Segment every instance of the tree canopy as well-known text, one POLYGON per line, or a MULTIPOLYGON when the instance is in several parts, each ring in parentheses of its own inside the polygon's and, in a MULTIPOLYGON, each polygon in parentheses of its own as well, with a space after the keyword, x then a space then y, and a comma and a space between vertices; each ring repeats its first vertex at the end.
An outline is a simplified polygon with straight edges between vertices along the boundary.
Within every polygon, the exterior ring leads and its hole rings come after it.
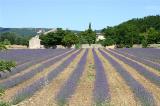
POLYGON ((62 41, 64 46, 70 48, 73 44, 77 44, 79 41, 78 37, 72 32, 68 30, 67 30, 65 35, 62 41))
POLYGON ((92 30, 91 26, 91 22, 89 25, 89 28, 86 30, 78 34, 79 40, 81 44, 90 44, 88 45, 92 44, 95 44, 96 40, 96 32, 92 30))
POLYGON ((51 48, 49 47, 55 48, 57 44, 58 45, 62 44, 62 40, 65 35, 65 31, 60 28, 57 28, 57 31, 48 33, 46 35, 42 35, 40 36, 41 42, 46 48, 51 48))
POLYGON ((160 43, 160 16, 159 15, 155 16, 150 16, 142 18, 138 18, 130 20, 126 22, 124 22, 119 25, 112 27, 108 27, 103 29, 102 32, 104 35, 106 39, 101 43, 103 44, 107 44, 112 45, 114 44, 118 46, 116 47, 132 47, 134 43, 135 44, 147 43, 147 45, 150 44, 156 43, 160 43), (112 43, 108 43, 106 42, 110 42, 111 39, 112 43))
POLYGON ((4 42, 6 45, 10 44, 14 45, 12 44, 21 45, 28 45, 28 42, 31 37, 32 36, 21 36, 11 32, 6 32, 4 33, 0 33, 0 42, 4 42))
POLYGON ((66 47, 70 47, 74 44, 78 43, 78 38, 74 33, 69 30, 64 30, 60 28, 56 28, 58 29, 54 32, 47 33, 46 35, 41 35, 40 37, 41 41, 41 45, 42 44, 47 48, 56 48, 56 45, 64 45, 66 47))

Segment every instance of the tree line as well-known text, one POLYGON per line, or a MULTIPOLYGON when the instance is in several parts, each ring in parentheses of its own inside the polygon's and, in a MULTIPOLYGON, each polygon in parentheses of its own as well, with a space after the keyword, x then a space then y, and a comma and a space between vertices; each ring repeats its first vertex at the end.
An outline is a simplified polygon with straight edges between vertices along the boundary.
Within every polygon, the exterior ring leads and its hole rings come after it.
POLYGON ((5 45, 15 45, 13 44, 20 45, 24 45, 28 46, 29 42, 29 39, 33 36, 25 36, 17 35, 16 33, 10 32, 3 32, 5 33, 0 33, 0 42, 4 44, 5 45))
POLYGON ((102 41, 101 40, 101 44, 104 46, 115 45, 118 47, 131 47, 135 44, 142 44, 143 47, 147 47, 150 44, 156 44, 160 43, 160 16, 158 15, 156 16, 149 16, 142 18, 137 18, 130 20, 126 22, 124 22, 119 25, 111 27, 104 28, 102 31, 106 39, 102 41))
MULTIPOLYGON (((115 46, 120 48, 123 47, 127 47, 127 48, 131 47, 135 44, 142 44, 143 47, 147 47, 150 44, 159 44, 160 42, 160 16, 158 15, 156 16, 149 16, 142 18, 138 18, 132 19, 128 21, 122 23, 118 25, 110 27, 109 26, 99 31, 104 35, 105 39, 98 42, 96 40, 96 31, 93 31, 91 27, 91 22, 88 29, 84 31, 76 32, 69 30, 64 30, 61 28, 57 28, 57 31, 48 33, 44 35, 45 34, 40 35, 41 43, 43 45, 47 48, 56 48, 56 45, 62 45, 69 48, 73 45, 75 44, 77 48, 81 46, 81 44, 92 44, 99 43, 104 46, 117 45, 115 46)), ((14 33, 10 32, 5 32, 7 33, 0 33, 0 42, 1 42, 7 45, 8 44, 27 45, 28 45, 30 37, 32 36, 20 36, 14 33)))
POLYGON ((63 45, 65 47, 69 48, 73 45, 75 44, 77 49, 78 48, 79 48, 81 44, 94 44, 96 41, 96 32, 92 30, 91 25, 92 24, 89 24, 89 28, 86 30, 79 33, 75 33, 69 30, 64 30, 61 28, 56 28, 58 29, 54 32, 51 32, 44 35, 45 34, 40 35, 41 43, 43 45, 47 48, 56 48, 57 45, 63 45))

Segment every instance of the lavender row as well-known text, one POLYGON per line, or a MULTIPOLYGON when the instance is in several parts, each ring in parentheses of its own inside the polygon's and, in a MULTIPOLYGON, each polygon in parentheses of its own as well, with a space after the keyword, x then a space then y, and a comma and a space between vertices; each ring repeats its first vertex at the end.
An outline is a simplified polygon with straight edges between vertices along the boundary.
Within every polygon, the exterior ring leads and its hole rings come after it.
POLYGON ((69 97, 74 93, 78 82, 84 70, 85 64, 86 64, 86 60, 88 52, 88 49, 87 49, 82 57, 79 62, 78 65, 74 71, 70 76, 69 78, 65 83, 63 87, 62 87, 57 95, 56 100, 58 101, 59 105, 61 105, 66 104, 67 100, 67 98, 71 98, 69 97))
POLYGON ((70 54, 71 53, 66 53, 68 54, 65 54, 56 58, 51 59, 53 60, 47 61, 47 62, 43 64, 38 67, 37 67, 34 69, 33 69, 30 71, 22 75, 12 78, 9 79, 4 81, 1 83, 0 84, 4 89, 6 89, 17 85, 18 84, 19 84, 27 80, 28 79, 32 78, 33 76, 40 72, 45 71, 45 68, 47 68, 52 65, 56 63, 56 62, 60 60, 66 56, 70 54))
POLYGON ((94 58, 95 65, 96 71, 96 78, 95 82, 94 86, 95 84, 94 91, 94 99, 96 104, 99 105, 105 103, 105 102, 109 102, 110 99, 109 88, 107 77, 105 73, 105 71, 101 61, 97 55, 94 49, 92 49, 93 54, 94 58))
POLYGON ((134 55, 138 57, 150 60, 156 62, 160 63, 160 49, 150 48, 131 48, 133 49, 127 48, 123 48, 125 49, 117 49, 120 51, 134 55))
POLYGON ((160 87, 160 76, 157 75, 152 72, 148 71, 146 68, 141 65, 140 65, 137 63, 128 59, 117 54, 108 50, 106 50, 107 52, 111 54, 125 63, 132 67, 139 73, 143 76, 150 80, 150 81, 160 87))
POLYGON ((153 98, 153 95, 149 92, 137 81, 128 73, 130 72, 128 72, 117 62, 105 53, 104 51, 100 50, 99 50, 102 55, 107 59, 116 70, 123 78, 128 86, 130 86, 133 93, 134 93, 135 97, 137 100, 137 101, 139 100, 141 102, 142 106, 155 106, 155 102, 153 98))
POLYGON ((46 60, 54 57, 58 55, 59 54, 63 53, 67 50, 62 51, 56 50, 58 51, 52 52, 55 54, 50 54, 49 56, 49 54, 46 56, 40 57, 40 59, 32 60, 29 62, 25 63, 21 65, 19 65, 11 70, 11 72, 0 72, 0 79, 4 79, 9 77, 10 76, 20 72, 30 67, 31 66, 36 65, 36 64, 46 60))
POLYGON ((56 53, 57 51, 61 52, 65 51, 69 51, 66 49, 54 49, 56 50, 52 49, 37 49, 33 50, 25 49, 20 50, 22 49, 18 50, 9 50, 0 52, 0 59, 8 60, 12 60, 16 61, 18 65, 21 64, 22 64, 31 60, 34 60, 39 58, 40 57, 44 57, 50 55, 52 55, 52 53, 56 53))
POLYGON ((117 50, 109 49, 123 55, 126 57, 130 58, 134 60, 142 63, 149 66, 158 70, 160 70, 160 64, 151 62, 151 61, 146 60, 142 58, 128 54, 125 53, 117 50))
POLYGON ((64 71, 64 70, 76 57, 82 50, 79 50, 79 51, 73 54, 66 60, 60 65, 50 72, 47 76, 43 77, 42 77, 30 85, 23 89, 18 92, 11 98, 13 98, 12 100, 13 104, 16 104, 20 102, 26 98, 30 97, 31 96, 37 91, 43 88, 44 85, 48 84, 59 74, 63 71, 64 71))

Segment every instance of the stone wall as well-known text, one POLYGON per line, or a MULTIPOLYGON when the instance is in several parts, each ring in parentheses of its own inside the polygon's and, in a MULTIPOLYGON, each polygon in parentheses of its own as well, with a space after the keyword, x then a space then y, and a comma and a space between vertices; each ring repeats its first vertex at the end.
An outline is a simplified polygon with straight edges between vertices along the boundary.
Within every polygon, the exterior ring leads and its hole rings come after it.
MULTIPOLYGON (((151 48, 160 48, 160 44, 149 44, 148 47, 151 48)), ((134 47, 132 48, 142 48, 142 44, 136 44, 132 46, 134 47)))
POLYGON ((90 44, 92 45, 87 44, 83 44, 82 43, 81 48, 105 48, 100 44, 90 44))
POLYGON ((160 48, 160 44, 149 44, 149 47, 152 48, 160 48))
POLYGON ((9 49, 27 49, 27 46, 19 45, 7 45, 6 47, 9 49))

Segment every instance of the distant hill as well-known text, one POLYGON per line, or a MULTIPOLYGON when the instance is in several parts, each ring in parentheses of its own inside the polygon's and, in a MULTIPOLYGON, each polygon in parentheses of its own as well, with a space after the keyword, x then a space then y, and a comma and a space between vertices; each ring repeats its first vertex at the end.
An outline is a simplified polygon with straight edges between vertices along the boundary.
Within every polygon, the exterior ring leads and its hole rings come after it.
POLYGON ((148 16, 141 18, 135 18, 124 22, 116 26, 104 28, 103 31, 104 34, 107 39, 103 44, 110 45, 116 44, 118 48, 119 47, 131 47, 135 44, 142 44, 144 48, 148 46, 148 44, 156 44, 160 43, 160 15, 155 15, 157 16, 148 16), (112 41, 110 44, 109 41, 112 41))
POLYGON ((18 34, 18 35, 27 36, 32 36, 36 35, 38 31, 43 30, 44 31, 48 31, 52 29, 50 28, 4 28, 0 27, 0 33, 8 32, 12 32, 18 34))
MULTIPOLYGON (((16 35, 27 36, 33 36, 37 35, 37 32, 41 30, 46 32, 50 30, 52 30, 52 28, 6 28, 0 27, 0 33, 8 32, 12 32, 18 34, 16 35)), ((74 30, 70 30, 75 33, 79 33, 82 31, 74 30)))
MULTIPOLYGON (((119 27, 123 27, 125 25, 129 26, 130 25, 136 26, 138 28, 139 32, 144 33, 142 32, 146 32, 146 30, 150 28, 154 28, 156 30, 160 31, 160 15, 155 15, 157 16, 147 16, 143 18, 135 18, 122 23, 117 26, 119 27)), ((115 27, 117 27, 116 25, 115 27)))

